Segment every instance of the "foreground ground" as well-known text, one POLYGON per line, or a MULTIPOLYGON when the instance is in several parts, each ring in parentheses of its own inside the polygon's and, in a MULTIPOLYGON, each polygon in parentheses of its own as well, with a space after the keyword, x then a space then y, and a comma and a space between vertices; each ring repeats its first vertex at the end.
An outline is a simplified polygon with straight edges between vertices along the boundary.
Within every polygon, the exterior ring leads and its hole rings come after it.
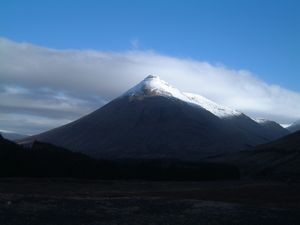
POLYGON ((16 179, 0 179, 0 225, 7 225, 84 225, 109 224, 128 225, 174 225, 178 224, 193 225, 233 225, 237 224, 254 225, 295 225, 300 224, 300 184, 292 184, 268 182, 235 181, 213 182, 157 182, 135 181, 100 181, 65 179, 16 179))

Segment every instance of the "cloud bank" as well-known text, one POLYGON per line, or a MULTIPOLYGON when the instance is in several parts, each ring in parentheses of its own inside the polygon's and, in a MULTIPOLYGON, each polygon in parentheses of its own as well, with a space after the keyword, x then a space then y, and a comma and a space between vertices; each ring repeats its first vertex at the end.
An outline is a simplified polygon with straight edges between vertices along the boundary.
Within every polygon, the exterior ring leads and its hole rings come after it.
POLYGON ((118 96, 150 74, 158 75, 172 85, 183 91, 197 93, 213 100, 219 103, 241 111, 253 117, 259 117, 271 119, 281 123, 290 123, 300 117, 300 93, 294 92, 275 85, 268 84, 258 78, 249 71, 229 69, 222 65, 214 65, 210 63, 186 58, 178 58, 160 54, 154 51, 131 50, 126 52, 106 52, 91 50, 59 50, 42 47, 27 43, 17 43, 4 38, 0 38, 0 129, 30 134, 37 133, 69 122, 98 108, 110 100, 118 96))

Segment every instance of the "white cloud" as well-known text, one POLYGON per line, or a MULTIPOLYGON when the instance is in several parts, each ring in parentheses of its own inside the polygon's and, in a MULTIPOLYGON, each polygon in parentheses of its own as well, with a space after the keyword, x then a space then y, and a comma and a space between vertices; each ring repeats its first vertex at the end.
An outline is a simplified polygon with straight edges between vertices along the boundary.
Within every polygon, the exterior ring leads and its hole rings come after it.
POLYGON ((16 132, 18 133, 31 135, 42 132, 51 128, 53 128, 70 122, 72 121, 64 118, 49 118, 42 114, 39 116, 32 115, 24 113, 16 113, 12 112, 8 113, 3 112, 5 113, 0 112, 0 118, 1 130, 5 132, 16 132))
MULTIPOLYGON (((4 113, 9 114, 17 110, 19 114, 39 116, 49 120, 60 118, 61 122, 68 120, 73 120, 97 108, 107 101, 113 99, 144 78, 147 74, 156 74, 174 86, 184 91, 197 93, 205 96, 217 102, 239 110, 253 117, 263 117, 276 120, 281 123, 290 123, 300 117, 300 93, 294 92, 275 85, 268 84, 258 78, 249 71, 229 69, 221 65, 214 65, 206 62, 183 58, 178 58, 160 54, 154 51, 143 51, 133 50, 125 52, 103 52, 91 50, 59 50, 46 48, 26 43, 18 43, 2 38, 0 42, 0 110, 4 113)), ((56 125, 61 125, 56 123, 43 128, 47 129, 56 125)), ((10 130, 9 126, 4 128, 0 122, 0 128, 10 130)), ((138 41, 134 40, 132 46, 138 45, 138 41)))

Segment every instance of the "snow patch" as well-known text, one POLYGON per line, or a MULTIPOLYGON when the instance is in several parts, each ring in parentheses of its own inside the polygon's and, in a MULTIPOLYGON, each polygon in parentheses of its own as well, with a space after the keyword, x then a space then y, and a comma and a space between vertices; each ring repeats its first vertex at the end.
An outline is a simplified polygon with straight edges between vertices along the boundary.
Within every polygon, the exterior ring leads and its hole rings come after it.
POLYGON ((200 95, 195 94, 191 93, 183 93, 187 96, 188 96, 191 102, 200 106, 209 111, 215 115, 221 118, 225 117, 238 116, 242 114, 242 113, 236 110, 234 110, 228 107, 220 105, 200 95))
POLYGON ((215 115, 220 118, 226 117, 237 116, 241 115, 242 113, 224 106, 222 106, 200 95, 189 93, 182 92, 168 84, 168 83, 162 80, 158 76, 152 75, 148 75, 145 79, 135 86, 123 94, 122 96, 129 96, 130 98, 134 98, 141 99, 145 97, 156 96, 172 97, 183 101, 193 105, 194 106, 203 108, 207 110, 215 115))
POLYGON ((257 118, 252 120, 254 120, 254 121, 260 124, 266 124, 264 123, 274 122, 263 118, 257 118))
POLYGON ((177 98, 188 102, 188 98, 182 94, 179 90, 173 87, 166 82, 162 80, 157 76, 153 75, 149 75, 141 82, 126 92, 124 95, 134 97, 145 96, 143 97, 150 96, 167 96, 177 98))

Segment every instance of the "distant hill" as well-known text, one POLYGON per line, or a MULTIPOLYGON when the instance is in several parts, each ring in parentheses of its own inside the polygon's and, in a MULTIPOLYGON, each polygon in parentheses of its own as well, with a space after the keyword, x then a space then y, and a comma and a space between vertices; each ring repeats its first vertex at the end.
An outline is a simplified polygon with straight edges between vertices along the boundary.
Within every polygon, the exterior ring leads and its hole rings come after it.
POLYGON ((18 133, 8 132, 0 131, 0 134, 5 138, 9 140, 15 141, 18 140, 23 139, 29 136, 27 135, 20 134, 18 133))
POLYGON ((251 150, 246 151, 242 151, 238 153, 223 155, 209 159, 208 161, 213 162, 224 162, 233 164, 239 167, 244 175, 265 178, 274 179, 278 179, 287 181, 291 180, 296 181, 300 181, 300 131, 298 131, 275 141, 265 144, 258 146, 251 150))
POLYGON ((298 120, 296 121, 288 127, 286 128, 291 132, 295 132, 300 130, 300 120, 298 120))
POLYGON ((284 128, 279 124, 274 121, 269 120, 265 119, 256 119, 255 121, 261 125, 265 130, 265 134, 266 134, 273 140, 277 139, 281 137, 283 137, 289 134, 290 134, 289 130, 285 128, 284 128))

